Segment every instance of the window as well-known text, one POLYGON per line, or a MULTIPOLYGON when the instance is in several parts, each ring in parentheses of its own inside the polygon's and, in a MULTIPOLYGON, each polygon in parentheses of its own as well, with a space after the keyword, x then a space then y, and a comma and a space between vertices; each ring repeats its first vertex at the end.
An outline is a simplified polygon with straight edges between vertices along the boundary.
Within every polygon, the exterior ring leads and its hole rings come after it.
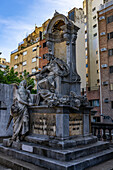
POLYGON ((87 50, 87 48, 84 49, 87 50))
POLYGON ((98 60, 96 60, 96 64, 98 64, 98 60))
POLYGON ((112 56, 113 54, 113 49, 109 49, 108 52, 108 56, 112 56))
POLYGON ((111 32, 107 34, 108 36, 108 40, 113 38, 113 32, 111 32))
POLYGON ((113 109, 113 101, 111 101, 111 109, 113 109))
POLYGON ((96 10, 96 8, 95 6, 92 10, 92 12, 96 10))
POLYGON ((44 65, 43 68, 45 67, 44 65))
POLYGON ((14 58, 16 60, 18 58, 17 54, 14 58))
POLYGON ((88 74, 86 74, 86 77, 88 77, 88 74))
POLYGON ((113 83, 111 83, 110 86, 110 90, 113 90, 113 83))
POLYGON ((17 65, 14 65, 14 69, 18 68, 17 67, 17 65))
POLYGON ((88 64, 86 64, 86 68, 88 68, 88 64))
POLYGON ((42 39, 42 32, 40 30, 39 35, 41 41, 42 39))
POLYGON ((96 15, 92 18, 95 19, 96 19, 96 15))
POLYGON ((85 34, 87 34, 87 30, 85 30, 85 34))
POLYGON ((101 80, 97 79, 97 83, 100 83, 100 81, 101 80))
POLYGON ((46 46, 46 42, 43 43, 43 48, 47 47, 46 46))
POLYGON ((88 59, 88 56, 86 56, 86 59, 88 59))
POLYGON ((32 50, 33 52, 37 50, 37 47, 33 47, 32 50))
POLYGON ((97 35, 97 33, 93 34, 94 37, 98 36, 97 35))
POLYGON ((32 73, 35 73, 36 71, 36 69, 34 67, 32 70, 32 73))
POLYGON ((36 57, 34 58, 32 58, 32 62, 36 62, 36 57))
POLYGON ((109 68, 109 72, 112 73, 113 73, 113 66, 110 66, 109 68))
POLYGON ((24 53, 23 51, 23 56, 27 54, 27 51, 25 51, 24 53))
POLYGON ((96 28, 97 26, 97 24, 93 25, 93 28, 96 28))
POLYGON ((69 13, 68 16, 70 20, 75 21, 74 15, 75 17, 75 12, 73 11, 69 13))
POLYGON ((113 22, 113 15, 108 17, 107 18, 107 24, 113 22))
POLYGON ((98 51, 96 51, 96 56, 98 53, 98 51))
POLYGON ((90 106, 97 107, 99 107, 99 99, 95 100, 89 100, 90 106))
POLYGON ((24 66, 28 63, 25 61, 21 64, 24 66))
POLYGON ((85 39, 85 42, 87 42, 87 39, 85 39))
POLYGON ((99 69, 98 68, 97 73, 99 73, 99 69))
POLYGON ((43 53, 43 59, 45 59, 45 55, 43 53))

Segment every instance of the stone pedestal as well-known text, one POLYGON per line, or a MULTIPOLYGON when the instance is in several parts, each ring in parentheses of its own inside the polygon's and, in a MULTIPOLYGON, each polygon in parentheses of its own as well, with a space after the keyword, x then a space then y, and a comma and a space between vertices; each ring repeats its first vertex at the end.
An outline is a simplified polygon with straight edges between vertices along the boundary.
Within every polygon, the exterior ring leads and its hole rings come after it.
POLYGON ((46 106, 34 106, 36 107, 31 107, 29 108, 30 116, 30 134, 36 135, 48 136, 49 142, 48 140, 48 145, 54 146, 53 142, 54 143, 60 147, 64 147, 69 146, 69 144, 70 142, 72 146, 76 145, 76 139, 77 137, 77 141, 79 137, 90 136, 90 109, 92 109, 88 107, 83 109, 82 108, 78 110, 76 109, 71 108, 70 106, 66 106, 50 107, 50 108, 46 106))

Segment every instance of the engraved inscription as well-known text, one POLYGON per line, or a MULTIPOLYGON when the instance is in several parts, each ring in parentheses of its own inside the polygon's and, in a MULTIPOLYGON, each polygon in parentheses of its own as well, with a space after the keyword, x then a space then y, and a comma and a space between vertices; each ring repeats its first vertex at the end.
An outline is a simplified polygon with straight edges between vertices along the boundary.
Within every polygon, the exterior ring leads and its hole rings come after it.
POLYGON ((33 113, 32 116, 32 133, 37 134, 45 135, 54 136, 56 135, 56 115, 54 114, 45 114, 33 113))
POLYGON ((82 114, 70 114, 69 117, 69 135, 71 136, 78 135, 82 135, 83 127, 83 123, 82 114))

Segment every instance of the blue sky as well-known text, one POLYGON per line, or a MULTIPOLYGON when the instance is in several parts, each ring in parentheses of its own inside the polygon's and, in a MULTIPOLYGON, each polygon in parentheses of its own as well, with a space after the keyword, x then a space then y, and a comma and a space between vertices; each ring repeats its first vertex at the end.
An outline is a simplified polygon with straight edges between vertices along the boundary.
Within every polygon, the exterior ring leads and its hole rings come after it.
POLYGON ((0 57, 6 58, 8 62, 9 60, 10 62, 10 55, 11 51, 12 51, 18 47, 18 43, 22 41, 26 36, 26 35, 30 33, 34 30, 35 26, 35 23, 37 26, 41 26, 41 24, 49 18, 52 18, 53 15, 55 10, 56 10, 60 13, 67 15, 67 12, 73 8, 73 7, 77 7, 78 8, 82 7, 83 0, 2 0, 0 6, 0 52, 2 52, 2 54, 0 57))

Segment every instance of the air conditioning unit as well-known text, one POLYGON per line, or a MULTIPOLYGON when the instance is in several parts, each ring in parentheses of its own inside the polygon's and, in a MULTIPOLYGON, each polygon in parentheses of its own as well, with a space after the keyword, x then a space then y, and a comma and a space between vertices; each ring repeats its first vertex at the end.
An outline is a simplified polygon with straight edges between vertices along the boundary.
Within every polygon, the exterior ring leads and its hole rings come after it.
POLYGON ((108 103, 109 102, 108 98, 105 98, 104 101, 104 103, 108 103))
POLYGON ((108 65, 106 64, 101 65, 102 68, 107 68, 108 65))
POLYGON ((107 33, 103 32, 99 34, 101 35, 101 36, 106 34, 107 33))
POLYGON ((101 16, 100 18, 99 16, 99 20, 101 20, 105 19, 105 16, 101 16))
POLYGON ((102 84, 103 86, 107 86, 109 84, 108 81, 104 81, 102 84))
POLYGON ((106 51, 107 49, 106 48, 102 48, 101 51, 102 52, 106 51))

